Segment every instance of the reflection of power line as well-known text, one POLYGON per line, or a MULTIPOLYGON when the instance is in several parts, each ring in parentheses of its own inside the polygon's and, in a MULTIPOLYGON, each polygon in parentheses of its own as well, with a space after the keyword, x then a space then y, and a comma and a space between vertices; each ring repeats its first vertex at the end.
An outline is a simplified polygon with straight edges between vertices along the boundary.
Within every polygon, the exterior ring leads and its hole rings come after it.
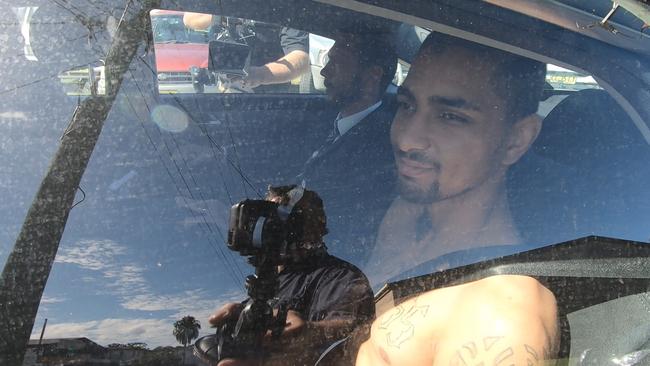
MULTIPOLYGON (((237 164, 240 168, 241 171, 241 164, 237 150, 237 145, 235 142, 230 125, 228 115, 228 113, 225 113, 224 116, 226 128, 227 128, 228 132, 235 156, 236 161, 237 159, 237 164)), ((248 191, 247 193, 246 185, 243 185, 246 196, 248 196, 248 191)))
MULTIPOLYGON (((211 142, 211 138, 212 139, 207 130, 207 128, 202 128, 201 124, 194 121, 198 127, 202 134, 204 134, 208 140, 208 145, 212 153, 215 162, 219 161, 218 154, 216 150, 216 144, 211 142)), ((233 205, 234 203, 227 184, 226 185, 224 173, 220 171, 221 180, 223 183, 224 188, 229 198, 230 204, 233 205)), ((195 109, 201 111, 200 104, 194 98, 195 109)), ((226 152, 221 149, 220 153, 225 156, 226 152)))
MULTIPOLYGON (((205 231, 200 221, 195 213, 191 210, 190 206, 191 206, 181 191, 180 187, 177 185, 173 175, 165 163, 163 158, 155 143, 147 131, 140 118, 137 117, 137 113, 127 94, 126 99, 131 108, 138 119, 145 134, 161 163, 168 175, 178 194, 184 202, 185 207, 199 224, 200 227, 205 231)), ((224 253, 212 244, 209 233, 205 233, 208 238, 208 245, 212 248, 219 259, 222 260, 228 271, 232 280, 236 287, 241 287, 241 279, 238 279, 234 270, 230 268, 229 263, 224 253)))
MULTIPOLYGON (((193 175, 190 167, 182 152, 178 143, 173 134, 170 134, 175 145, 177 150, 178 151, 192 181, 197 188, 199 196, 202 201, 207 203, 207 200, 203 194, 198 183, 193 175)), ((208 213, 217 224, 214 225, 218 234, 221 239, 223 243, 226 243, 226 238, 223 233, 219 227, 217 218, 208 205, 206 205, 208 213)), ((231 253, 231 259, 235 267, 243 279, 245 277, 243 273, 237 264, 231 253)), ((206 222, 209 229, 211 226, 206 222)))
MULTIPOLYGON (((205 127, 202 128, 200 123, 194 120, 192 115, 182 103, 177 96, 172 96, 176 102, 185 112, 189 119, 197 125, 199 129, 207 138, 215 161, 219 161, 217 155, 221 154, 233 168, 237 171, 241 178, 245 180, 247 179, 240 167, 229 161, 225 148, 214 141, 205 127), (215 146, 220 152, 215 151, 215 146)), ((228 196, 231 206, 234 202, 231 193, 227 186, 225 178, 222 173, 221 176, 224 188, 228 196)), ((141 56, 138 56, 139 60, 151 71, 153 75, 157 75, 157 71, 141 56)), ((195 107, 200 110, 199 104, 195 101, 195 107)), ((246 193, 247 191, 244 184, 244 192, 246 193)), ((260 196, 259 192, 256 193, 260 196)), ((254 192, 255 190, 253 186, 254 192)))
MULTIPOLYGON (((200 123, 197 122, 189 111, 178 98, 177 96, 173 96, 175 102, 183 110, 190 120, 196 124, 201 132, 207 137, 209 146, 215 161, 219 161, 217 155, 220 154, 232 167, 236 171, 243 181, 247 182, 260 199, 262 196, 260 193, 245 175, 241 168, 241 164, 239 161, 239 156, 236 154, 237 164, 231 161, 226 153, 226 149, 213 140, 205 127, 202 128, 200 123), (218 154, 215 149, 215 147, 219 149, 218 154)), ((225 190, 231 205, 234 203, 233 199, 225 179, 224 174, 220 174, 224 190, 225 190)), ((150 70, 153 75, 157 75, 157 71, 141 56, 137 56, 144 65, 150 70)), ((230 125, 227 126, 234 147, 234 140, 232 136, 232 132, 230 130, 230 125)), ((201 109, 200 104, 195 100, 195 107, 199 110, 201 109)), ((246 185, 243 185, 245 194, 248 195, 248 190, 246 189, 246 185)))
MULTIPOLYGON (((162 160, 157 147, 141 120, 139 119, 141 125, 154 149, 159 156, 163 165, 175 186, 185 205, 199 225, 208 237, 208 242, 212 247, 222 258, 235 282, 240 286, 242 282, 237 280, 236 272, 240 273, 242 280, 244 276, 231 253, 230 257, 226 255, 221 247, 216 241, 215 234, 218 234, 225 244, 225 239, 222 233, 218 227, 215 231, 206 219, 202 212, 199 219, 192 209, 190 205, 178 186, 172 174, 162 160), (207 226, 207 231, 204 230, 207 226), (204 228, 201 223, 205 226, 204 228)), ((159 131, 162 142, 179 176, 191 198, 198 201, 194 196, 191 188, 173 156, 171 150, 163 136, 159 131)), ((145 97, 136 80, 132 72, 130 72, 131 78, 143 99, 145 105, 148 111, 151 111, 145 97)), ((191 173, 184 157, 179 149, 182 158, 194 183, 199 190, 199 193, 204 202, 206 199, 200 191, 198 184, 191 173)), ((130 100, 127 94, 127 99, 137 118, 137 113, 130 100)))
MULTIPOLYGON (((246 183, 255 193, 260 198, 264 197, 246 176, 241 168, 241 164, 236 150, 236 146, 229 123, 226 124, 236 156, 237 163, 232 161, 225 152, 226 150, 223 146, 214 141, 207 131, 207 128, 201 128, 201 124, 194 119, 192 114, 177 96, 172 96, 178 106, 184 111, 191 121, 195 123, 206 136, 209 142, 212 146, 210 147, 216 147, 220 153, 231 167, 235 170, 242 180, 242 183, 246 183)), ((151 71, 153 75, 157 75, 157 71, 141 56, 137 56, 140 61, 151 71)), ((212 148, 215 160, 217 152, 212 148)), ((247 195, 246 185, 242 184, 247 195)), ((234 203, 230 197, 231 204, 234 203)), ((231 193, 228 193, 229 197, 231 193)))
MULTIPOLYGON (((229 201, 231 205, 234 203, 232 196, 225 181, 225 178, 223 173, 219 170, 222 183, 225 191, 228 197, 229 201)), ((214 149, 213 145, 209 145, 212 151, 215 161, 219 161, 214 150, 214 149)), ((136 81, 136 88, 138 88, 140 94, 144 99, 144 94, 139 86, 136 81)), ((146 102, 145 101, 145 106, 147 109, 150 115, 151 115, 151 110, 146 102)), ((191 116, 187 110, 185 108, 185 112, 189 119, 193 120, 191 116)), ((133 75, 132 71, 130 71, 133 80, 135 78, 133 75)), ((144 64, 149 65, 143 60, 142 60, 144 64)), ((180 154, 180 148, 178 148, 179 152, 180 154)), ((203 132, 200 128, 199 126, 199 129, 203 132)), ((186 165, 187 167, 187 162, 186 165)), ((189 171, 189 166, 188 169, 189 171)))
MULTIPOLYGON (((259 198, 264 198, 260 191, 255 187, 247 176, 246 176, 241 168, 241 166, 232 161, 225 153, 225 148, 221 145, 216 142, 206 131, 206 135, 209 141, 213 144, 220 150, 221 150, 224 157, 234 170, 235 170, 242 180, 242 182, 247 184, 259 198)), ((200 125, 192 116, 190 112, 180 101, 175 95, 174 98, 177 103, 181 108, 187 114, 191 121, 198 125, 200 125)), ((235 145, 233 139, 233 146, 235 145)))

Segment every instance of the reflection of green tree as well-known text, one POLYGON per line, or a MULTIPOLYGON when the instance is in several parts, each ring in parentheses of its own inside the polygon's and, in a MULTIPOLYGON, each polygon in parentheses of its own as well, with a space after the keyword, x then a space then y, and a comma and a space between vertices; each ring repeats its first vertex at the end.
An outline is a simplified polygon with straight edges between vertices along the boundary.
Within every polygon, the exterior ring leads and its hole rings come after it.
MULTIPOLYGON (((177 321, 174 324, 173 334, 178 342, 182 344, 186 348, 188 344, 190 344, 192 340, 198 338, 200 326, 200 322, 193 317, 188 315, 177 321)), ((185 349, 183 355, 183 365, 185 362, 185 349)))
POLYGON ((134 361, 131 365, 134 366, 181 366, 181 360, 178 356, 173 347, 159 347, 151 351, 149 351, 145 354, 139 359, 134 361))
POLYGON ((142 342, 131 342, 133 343, 124 344, 116 343, 112 343, 107 346, 107 348, 112 349, 130 349, 143 350, 147 350, 147 344, 142 342))

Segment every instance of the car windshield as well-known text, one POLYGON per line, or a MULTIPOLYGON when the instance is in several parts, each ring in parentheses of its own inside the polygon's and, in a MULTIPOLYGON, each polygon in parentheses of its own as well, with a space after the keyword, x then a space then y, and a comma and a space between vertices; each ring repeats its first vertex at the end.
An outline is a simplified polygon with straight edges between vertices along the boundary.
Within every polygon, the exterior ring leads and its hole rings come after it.
POLYGON ((308 365, 341 365, 440 364, 519 363, 517 347, 531 360, 554 359, 577 365, 615 364, 640 365, 650 359, 650 191, 646 188, 650 178, 650 6, 644 2, 579 1, 450 3, 443 1, 236 1, 20 1, 0 6, 7 16, 0 24, 0 229, 0 365, 186 365, 215 364, 223 358, 266 360, 265 364, 308 365), (515 339, 498 325, 530 321, 521 314, 538 314, 540 339, 509 348, 498 339, 515 339), (512 309, 513 316, 486 321, 496 309, 512 309), (453 338, 474 326, 478 339, 453 338), (485 308, 502 297, 511 303, 485 308))

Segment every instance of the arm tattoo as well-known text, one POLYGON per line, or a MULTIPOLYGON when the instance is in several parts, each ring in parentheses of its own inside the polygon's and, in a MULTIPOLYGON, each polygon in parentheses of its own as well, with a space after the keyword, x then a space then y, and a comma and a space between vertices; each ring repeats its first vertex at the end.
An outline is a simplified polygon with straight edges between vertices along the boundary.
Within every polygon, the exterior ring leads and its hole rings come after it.
POLYGON ((415 333, 415 323, 425 318, 429 309, 429 305, 416 306, 418 305, 415 303, 407 307, 402 305, 398 306, 392 310, 388 317, 381 322, 379 329, 386 332, 386 341, 388 345, 399 349, 402 344, 412 338, 415 333))
MULTIPOLYGON (((543 364, 543 359, 540 359, 538 351, 533 347, 527 344, 519 345, 512 345, 506 344, 502 341, 504 337, 484 337, 480 342, 471 341, 463 344, 461 348, 456 351, 450 362, 450 366, 515 366, 516 362, 515 356, 525 357, 526 362, 526 366, 537 366, 543 364), (486 355, 489 351, 490 355, 486 355)), ((544 349, 541 354, 546 356, 548 352, 544 349)))

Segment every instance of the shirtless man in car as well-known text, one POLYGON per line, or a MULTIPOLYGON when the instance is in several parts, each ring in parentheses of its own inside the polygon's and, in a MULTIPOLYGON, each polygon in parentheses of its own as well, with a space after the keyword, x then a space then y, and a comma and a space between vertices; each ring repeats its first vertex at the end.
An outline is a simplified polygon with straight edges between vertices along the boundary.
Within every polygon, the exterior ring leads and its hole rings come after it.
MULTIPOLYGON (((405 81, 398 91, 398 110, 390 130, 398 171, 400 194, 391 206, 383 221, 370 265, 385 270, 368 273, 373 281, 385 280, 410 267, 451 252, 499 244, 519 244, 520 239, 508 207, 505 184, 506 172, 528 150, 541 128, 541 121, 535 113, 544 81, 545 68, 543 64, 469 42, 434 33, 424 42, 405 81)), ((497 276, 460 285, 426 292, 407 300, 378 317, 372 325, 370 339, 361 346, 356 361, 356 365, 537 365, 554 356, 558 336, 556 304, 553 294, 533 278, 522 276, 497 276)))

